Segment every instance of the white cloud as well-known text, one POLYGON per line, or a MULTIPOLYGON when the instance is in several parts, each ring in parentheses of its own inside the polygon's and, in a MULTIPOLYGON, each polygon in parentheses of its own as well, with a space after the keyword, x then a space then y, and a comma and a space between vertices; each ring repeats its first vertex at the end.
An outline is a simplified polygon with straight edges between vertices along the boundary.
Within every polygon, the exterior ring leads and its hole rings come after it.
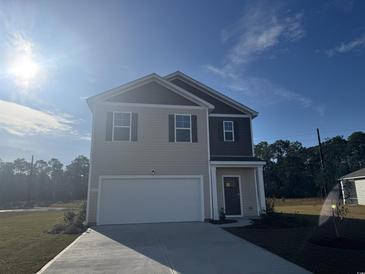
POLYGON ((296 42, 304 37, 305 33, 302 23, 303 17, 303 13, 290 14, 290 12, 278 6, 272 7, 268 6, 273 2, 259 2, 251 2, 246 7, 241 17, 236 24, 230 28, 222 31, 221 36, 223 43, 232 43, 224 58, 222 66, 215 66, 210 64, 205 66, 208 71, 220 77, 226 81, 226 85, 229 90, 236 92, 236 95, 245 97, 264 105, 269 105, 279 103, 283 101, 289 101, 297 104, 304 108, 309 108, 323 116, 325 111, 325 106, 315 103, 312 99, 293 91, 284 88, 271 82, 270 80, 256 77, 249 76, 245 72, 250 64, 265 53, 270 53, 266 58, 273 58, 273 49, 275 54, 283 49, 278 46, 282 43, 296 42))
POLYGON ((261 3, 256 3, 251 5, 247 5, 245 11, 237 23, 231 28, 222 31, 222 41, 225 43, 231 42, 233 45, 226 56, 223 67, 221 69, 211 66, 207 68, 218 74, 224 73, 227 76, 237 76, 237 66, 241 70, 251 62, 255 60, 259 56, 271 49, 275 48, 280 42, 293 42, 302 38, 305 33, 301 23, 303 14, 301 13, 290 15, 275 7, 270 8, 261 3))
POLYGON ((277 85, 266 79, 259 78, 255 77, 246 77, 243 79, 235 80, 232 85, 228 85, 228 88, 233 91, 238 95, 252 100, 256 103, 259 103, 263 105, 272 105, 277 104, 283 102, 291 102, 299 104, 302 108, 311 109, 316 112, 321 116, 324 116, 325 110, 325 106, 321 104, 316 103, 310 98, 277 85))
POLYGON ((326 53, 329 57, 331 57, 337 54, 340 54, 347 53, 354 50, 358 50, 365 47, 365 34, 364 36, 356 38, 351 41, 346 43, 342 42, 341 44, 334 48, 327 50, 326 53))
POLYGON ((0 100, 0 129, 12 134, 19 136, 34 135, 39 135, 37 134, 46 135, 71 136, 81 139, 90 139, 89 135, 80 133, 74 129, 77 120, 68 114, 58 114, 39 110, 12 102, 0 100))

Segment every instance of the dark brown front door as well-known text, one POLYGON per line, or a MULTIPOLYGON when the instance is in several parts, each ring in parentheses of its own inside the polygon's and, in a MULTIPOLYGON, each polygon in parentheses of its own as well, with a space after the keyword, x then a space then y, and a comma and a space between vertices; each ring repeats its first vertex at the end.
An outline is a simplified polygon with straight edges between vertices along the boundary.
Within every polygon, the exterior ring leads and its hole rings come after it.
POLYGON ((223 177, 224 195, 225 207, 225 211, 226 215, 241 215, 241 199, 239 181, 239 177, 223 177))

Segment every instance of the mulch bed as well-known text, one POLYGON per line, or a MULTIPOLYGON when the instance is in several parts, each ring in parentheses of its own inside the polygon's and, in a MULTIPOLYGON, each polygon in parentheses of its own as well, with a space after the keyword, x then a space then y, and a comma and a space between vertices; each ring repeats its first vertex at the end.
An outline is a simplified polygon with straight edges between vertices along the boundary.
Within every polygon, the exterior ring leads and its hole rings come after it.
POLYGON ((230 219, 226 219, 224 220, 210 220, 209 222, 213 224, 218 224, 216 225, 225 224, 236 223, 237 221, 238 220, 230 219))
MULTIPOLYGON (((299 222, 307 226, 298 226, 293 223, 281 229, 278 220, 272 228, 268 223, 258 221, 252 226, 224 229, 234 234, 266 249, 306 269, 315 273, 350 273, 365 272, 365 249, 357 249, 360 245, 355 242, 363 242, 365 235, 365 221, 361 220, 346 219, 342 224, 341 230, 342 239, 336 241, 331 221, 328 221, 319 227, 311 215, 307 221, 300 220, 299 222)), ((294 216, 285 216, 285 218, 290 217, 294 216)))

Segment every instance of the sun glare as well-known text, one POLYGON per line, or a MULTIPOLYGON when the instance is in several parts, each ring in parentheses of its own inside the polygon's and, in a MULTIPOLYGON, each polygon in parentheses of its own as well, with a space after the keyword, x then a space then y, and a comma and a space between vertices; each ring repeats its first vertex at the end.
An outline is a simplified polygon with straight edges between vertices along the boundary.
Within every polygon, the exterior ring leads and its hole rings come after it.
POLYGON ((10 67, 9 70, 10 74, 14 76, 15 78, 21 82, 28 82, 34 78, 35 77, 36 77, 39 71, 39 66, 31 57, 25 56, 19 56, 10 67))
POLYGON ((26 92, 32 88, 37 82, 41 73, 41 67, 39 62, 37 62, 38 58, 38 54, 35 53, 34 49, 34 45, 31 41, 26 39, 20 34, 15 34, 12 39, 10 44, 12 46, 8 53, 7 64, 8 71, 8 75, 12 77, 16 84, 20 87, 22 91, 26 92))

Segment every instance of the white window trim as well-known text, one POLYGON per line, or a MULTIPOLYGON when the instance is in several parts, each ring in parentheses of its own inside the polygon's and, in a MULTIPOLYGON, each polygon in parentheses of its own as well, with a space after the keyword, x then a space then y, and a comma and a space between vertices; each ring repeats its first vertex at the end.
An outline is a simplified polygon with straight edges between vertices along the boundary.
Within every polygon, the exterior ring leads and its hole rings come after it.
POLYGON ((235 142, 234 133, 234 123, 235 122, 231 121, 224 120, 223 123, 223 130, 224 142, 235 142), (231 132, 232 134, 232 140, 226 140, 226 136, 225 133, 227 132, 231 132), (231 123, 232 126, 232 130, 226 130, 225 127, 225 123, 231 123))
POLYGON ((175 113, 174 115, 174 119, 175 135, 174 133, 175 137, 175 143, 192 143, 192 121, 191 114, 181 113, 175 113), (189 116, 190 122, 190 129, 189 127, 190 133, 190 138, 189 142, 179 141, 176 140, 176 138, 177 134, 176 134, 178 129, 187 130, 189 129, 187 128, 180 128, 176 126, 176 116, 180 116, 178 115, 183 116, 189 116))
POLYGON ((132 124, 132 112, 122 112, 116 111, 118 112, 113 112, 113 116, 112 131, 112 141, 115 142, 131 142, 132 124), (115 126, 117 128, 129 128, 129 140, 114 140, 114 130, 115 126), (115 123, 115 115, 116 113, 127 114, 131 115, 130 116, 130 122, 129 126, 116 126, 115 123))
POLYGON ((241 214, 239 215, 225 215, 228 217, 242 217, 244 216, 243 209, 242 189, 241 180, 241 176, 239 175, 223 175, 222 178, 222 184, 223 192, 222 190, 223 196, 223 206, 225 213, 226 211, 225 194, 224 179, 227 178, 238 178, 239 187, 240 207, 241 214))

